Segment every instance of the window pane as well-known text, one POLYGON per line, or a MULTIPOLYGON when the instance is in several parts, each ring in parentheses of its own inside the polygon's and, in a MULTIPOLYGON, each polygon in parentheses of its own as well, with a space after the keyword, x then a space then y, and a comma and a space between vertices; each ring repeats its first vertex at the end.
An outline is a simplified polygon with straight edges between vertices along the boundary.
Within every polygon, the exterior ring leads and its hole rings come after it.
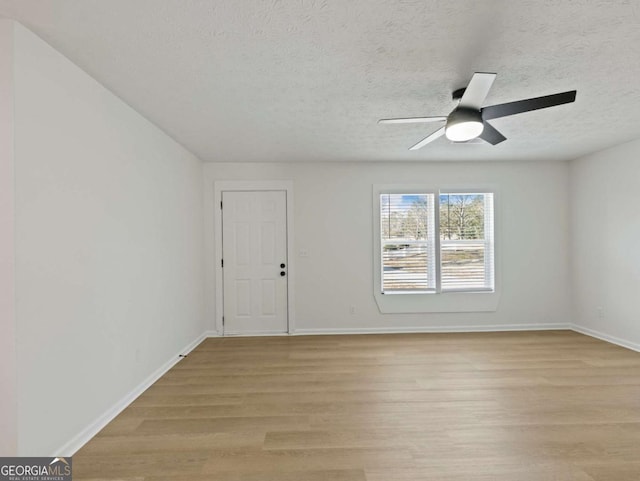
POLYGON ((382 265, 382 292, 400 291, 433 290, 436 284, 435 279, 436 266, 435 259, 434 194, 382 194, 380 198, 382 265))
POLYGON ((474 243, 462 244, 453 242, 449 244, 445 240, 441 244, 441 263, 442 289, 475 289, 487 287, 485 281, 485 268, 484 243, 474 243))
POLYGON ((383 247, 382 259, 383 267, 383 292, 406 290, 425 290, 430 288, 429 277, 429 259, 428 246, 425 244, 385 244, 383 247))
POLYGON ((493 240, 493 194, 487 193, 442 193, 439 198, 440 202, 439 210, 441 254, 441 290, 469 290, 494 289, 493 240))
POLYGON ((484 218, 485 194, 440 194, 440 240, 484 239, 484 218))
POLYGON ((400 240, 404 239, 417 240, 427 240, 430 233, 429 210, 432 209, 431 202, 432 195, 424 194, 383 194, 381 197, 381 229, 382 239, 391 239, 400 240))

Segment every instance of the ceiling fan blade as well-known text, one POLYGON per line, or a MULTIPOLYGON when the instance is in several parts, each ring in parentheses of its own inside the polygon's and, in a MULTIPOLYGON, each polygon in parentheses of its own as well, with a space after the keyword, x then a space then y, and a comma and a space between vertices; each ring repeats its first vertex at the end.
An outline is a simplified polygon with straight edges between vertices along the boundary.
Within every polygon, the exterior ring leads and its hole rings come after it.
POLYGON ((429 143, 444 135, 445 131, 445 127, 441 127, 441 128, 437 130, 416 144, 412 146, 409 150, 417 150, 423 147, 429 143))
POLYGON ((482 114, 483 120, 487 120, 504 117, 529 111, 537 110, 564 104, 570 103, 575 101, 577 91, 573 90, 556 94, 544 96, 506 103, 486 107, 482 109, 482 114))
POLYGON ((497 145, 505 140, 507 138, 491 125, 487 122, 484 122, 484 128, 482 134, 478 137, 493 145, 497 145))
POLYGON ((447 117, 445 116, 439 116, 435 117, 422 117, 406 118, 402 118, 382 119, 378 121, 378 124, 396 124, 419 123, 425 123, 442 121, 446 121, 447 117))
POLYGON ((493 73, 475 72, 459 102, 459 107, 461 107, 476 110, 480 110, 484 102, 495 79, 497 74, 493 73))

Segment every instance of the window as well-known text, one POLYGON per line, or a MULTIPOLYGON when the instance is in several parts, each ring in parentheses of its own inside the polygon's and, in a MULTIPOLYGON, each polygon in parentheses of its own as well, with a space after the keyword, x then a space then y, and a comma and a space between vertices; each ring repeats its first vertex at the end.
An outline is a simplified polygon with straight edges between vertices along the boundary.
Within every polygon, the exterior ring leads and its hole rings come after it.
POLYGON ((442 290, 493 290, 494 284, 493 236, 493 195, 489 193, 475 194, 465 194, 441 193, 439 198, 441 281, 442 290))
POLYGON ((454 291, 494 291, 493 193, 474 193, 442 192, 438 193, 380 193, 380 232, 382 293, 434 293, 454 291))
POLYGON ((383 278, 383 292, 404 291, 436 291, 434 205, 434 194, 382 194, 380 198, 381 216, 381 237, 383 278))

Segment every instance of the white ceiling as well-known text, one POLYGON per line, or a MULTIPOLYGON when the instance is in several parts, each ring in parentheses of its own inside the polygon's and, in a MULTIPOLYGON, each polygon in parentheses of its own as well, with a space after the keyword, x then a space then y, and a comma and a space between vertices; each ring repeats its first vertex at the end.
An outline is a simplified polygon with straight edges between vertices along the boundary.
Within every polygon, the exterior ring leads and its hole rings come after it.
POLYGON ((568 159, 640 136, 640 0, 616 1, 576 0, 192 0, 0 0, 0 15, 19 20, 205 161, 491 160, 568 159), (438 127, 434 125, 376 125, 379 117, 445 115, 455 106, 449 96, 454 89, 465 86, 474 71, 491 71, 499 73, 485 105, 578 89, 576 103, 492 121, 509 140, 495 147, 487 144, 450 144, 443 138, 415 153, 406 149, 438 127))

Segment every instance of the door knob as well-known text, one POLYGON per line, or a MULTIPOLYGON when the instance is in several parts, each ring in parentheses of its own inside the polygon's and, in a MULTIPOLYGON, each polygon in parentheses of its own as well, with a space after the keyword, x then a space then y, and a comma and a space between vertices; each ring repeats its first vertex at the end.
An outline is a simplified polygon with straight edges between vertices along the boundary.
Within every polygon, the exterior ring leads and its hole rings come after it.
POLYGON ((281 276, 285 276, 285 272, 283 271, 281 271, 280 274, 281 276))
POLYGON ((280 268, 284 269, 286 267, 284 263, 281 263, 280 266, 280 268))

